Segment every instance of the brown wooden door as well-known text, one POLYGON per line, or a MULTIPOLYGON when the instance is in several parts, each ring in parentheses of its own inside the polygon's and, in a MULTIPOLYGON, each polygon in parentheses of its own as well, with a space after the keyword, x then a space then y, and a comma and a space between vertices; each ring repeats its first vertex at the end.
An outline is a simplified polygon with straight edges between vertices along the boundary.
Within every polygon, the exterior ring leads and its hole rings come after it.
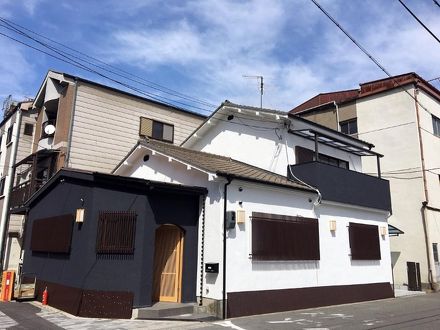
POLYGON ((153 294, 153 300, 157 301, 172 302, 180 302, 181 298, 182 257, 183 245, 183 233, 179 227, 172 225, 163 225, 156 230, 155 246, 154 267, 153 294))

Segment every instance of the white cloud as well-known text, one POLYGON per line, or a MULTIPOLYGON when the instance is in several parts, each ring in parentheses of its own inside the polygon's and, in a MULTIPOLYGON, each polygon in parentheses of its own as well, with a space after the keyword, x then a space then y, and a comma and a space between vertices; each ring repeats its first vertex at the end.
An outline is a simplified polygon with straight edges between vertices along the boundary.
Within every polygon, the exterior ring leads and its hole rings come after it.
MULTIPOLYGON (((226 99, 237 102, 254 105, 259 105, 259 91, 256 82, 243 79, 243 74, 264 76, 266 84, 264 99, 265 106, 287 110, 318 93, 334 90, 356 88, 360 82, 386 77, 384 73, 311 3, 300 1, 252 1, 240 2, 230 0, 190 1, 167 7, 171 17, 157 26, 135 30, 122 27, 113 34, 115 42, 103 52, 110 55, 115 63, 130 64, 151 72, 158 68, 166 66, 180 72, 190 82, 186 90, 180 90, 190 95, 197 95, 216 103, 226 99)), ((393 74, 416 71, 427 78, 440 75, 440 54, 437 43, 417 24, 405 18, 399 6, 381 3, 369 4, 360 9, 354 3, 347 7, 345 2, 330 2, 321 1, 322 5, 366 48, 393 74)), ((440 31, 440 22, 434 14, 422 6, 418 9, 433 31, 440 31)))
POLYGON ((45 0, 23 0, 23 6, 28 14, 32 16, 33 16, 37 7, 38 6, 42 4, 45 0))
POLYGON ((10 94, 12 94, 14 98, 19 100, 34 94, 34 91, 27 91, 23 89, 23 87, 27 81, 34 78, 34 69, 31 63, 28 62, 22 53, 22 50, 16 45, 2 38, 0 38, 0 99, 3 99, 10 94))

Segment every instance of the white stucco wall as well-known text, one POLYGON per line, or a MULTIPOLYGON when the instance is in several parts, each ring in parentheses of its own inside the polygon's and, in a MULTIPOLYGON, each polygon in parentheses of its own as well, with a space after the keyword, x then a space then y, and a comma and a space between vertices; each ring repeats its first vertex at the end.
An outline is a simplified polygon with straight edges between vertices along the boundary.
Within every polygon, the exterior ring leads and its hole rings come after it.
MULTIPOLYGON (((400 89, 396 89, 357 100, 357 110, 359 138, 374 143, 378 152, 385 155, 381 160, 381 167, 383 178, 389 180, 391 193, 393 214, 389 219, 389 223, 404 231, 404 235, 391 238, 391 250, 396 288, 405 288, 408 282, 407 269, 407 262, 420 262, 421 282, 428 283, 428 276, 426 250, 421 213, 421 209, 424 198, 420 151, 416 115, 415 102, 410 96, 400 89)), ((363 162, 364 172, 375 172, 375 159, 364 157, 363 162)), ((429 125, 432 132, 432 123, 424 119, 424 126, 429 125)), ((408 92, 414 95, 414 88, 407 88, 408 92)))
MULTIPOLYGON (((322 205, 314 208, 309 199, 314 200, 315 194, 265 185, 234 180, 228 187, 227 210, 245 209, 247 222, 227 231, 227 292, 339 285, 387 282, 391 282, 391 273, 389 251, 389 239, 380 237, 382 259, 378 261, 351 261, 347 226, 349 221, 382 226, 386 226, 386 214, 365 209, 349 208, 343 205, 322 205), (260 212, 285 215, 319 218, 321 261, 293 261, 289 262, 267 261, 256 261, 249 258, 251 250, 251 222, 248 218, 254 212, 260 212), (337 229, 334 237, 330 232, 328 223, 329 219, 337 221, 337 229)), ((135 153, 135 157, 128 159, 128 165, 120 168, 116 174, 179 184, 207 187, 209 192, 206 201, 204 262, 219 262, 219 274, 204 274, 203 289, 203 297, 221 300, 223 280, 222 276, 223 246, 223 192, 225 180, 221 179, 210 181, 208 175, 195 169, 188 170, 185 165, 158 154, 154 155, 142 147, 135 153), (147 152, 151 157, 145 163, 142 158, 147 152)), ((200 284, 198 280, 197 296, 200 291, 200 284)), ((198 269, 198 279, 200 279, 200 269, 198 269)), ((202 230, 199 225, 199 238, 202 230)))
POLYGON ((227 270, 227 292, 309 287, 387 282, 392 282, 388 236, 379 236, 381 249, 381 260, 367 261, 352 261, 350 255, 348 227, 349 222, 353 222, 380 226, 387 226, 385 213, 349 208, 345 206, 327 205, 321 205, 313 208, 308 195, 294 190, 274 188, 253 184, 233 181, 228 190, 228 210, 236 210, 240 208, 246 210, 246 223, 228 231, 227 249, 228 253, 227 270), (320 261, 259 261, 248 258, 251 251, 251 242, 252 222, 249 218, 253 212, 260 212, 296 216, 318 218, 319 224, 320 261), (329 228, 329 220, 336 220, 337 229, 333 235, 329 228), (239 206, 238 201, 243 201, 242 207, 239 206), (244 188, 240 193, 239 187, 244 188))
MULTIPOLYGON (((287 175, 287 164, 291 165, 296 163, 295 156, 295 146, 301 146, 313 150, 315 149, 314 142, 288 132, 287 134, 282 122, 265 121, 263 118, 259 120, 254 117, 248 117, 242 114, 240 118, 235 117, 230 121, 219 121, 208 130, 203 133, 198 135, 197 141, 185 144, 193 149, 226 156, 285 176, 287 175), (286 139, 288 156, 286 154, 286 139)), ((349 162, 350 169, 361 172, 362 166, 360 157, 325 145, 319 144, 319 152, 330 156, 344 160, 349 162)), ((293 123, 291 129, 303 129, 306 125, 293 123)))

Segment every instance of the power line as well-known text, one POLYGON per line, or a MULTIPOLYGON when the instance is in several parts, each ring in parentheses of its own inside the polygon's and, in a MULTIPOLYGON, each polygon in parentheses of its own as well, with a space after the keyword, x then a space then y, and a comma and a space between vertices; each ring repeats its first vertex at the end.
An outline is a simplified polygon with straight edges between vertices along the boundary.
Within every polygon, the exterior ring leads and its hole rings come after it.
POLYGON ((437 0, 433 0, 434 4, 438 6, 440 9, 440 4, 437 0))
POLYGON ((417 103, 423 109, 430 114, 432 114, 424 105, 420 103, 420 101, 402 86, 380 63, 358 42, 333 18, 316 0, 311 0, 338 28, 371 60, 390 78, 391 78, 394 84, 399 87, 417 103))
MULTIPOLYGON (((88 67, 83 64, 55 51, 55 53, 59 54, 60 56, 55 55, 33 46, 29 44, 10 36, 0 32, 0 36, 1 35, 21 44, 54 58, 94 74, 98 75, 115 83, 125 87, 158 102, 183 110, 187 110, 170 102, 164 101, 163 99, 174 101, 168 98, 162 97, 162 99, 156 95, 142 90, 138 88, 117 80, 108 76, 88 67)), ((212 111, 193 106, 191 106, 207 112, 211 113, 212 111)), ((183 102, 173 101, 179 103, 183 102)))
MULTIPOLYGON (((12 27, 9 27, 4 25, 0 25, 5 28, 29 39, 52 51, 57 54, 63 58, 68 60, 68 62, 64 61, 65 62, 72 65, 84 70, 98 75, 137 92, 145 95, 152 99, 172 106, 176 106, 174 103, 193 108, 210 113, 213 111, 211 110, 186 103, 153 93, 143 91, 138 88, 122 82, 105 75, 97 70, 93 69, 82 63, 78 61, 81 61, 90 64, 103 70, 107 72, 110 71, 106 69, 89 62, 74 55, 65 52, 47 44, 39 40, 34 38, 27 34, 12 27), (173 103, 167 103, 162 100, 166 100, 173 103)), ((28 44, 21 42, 23 45, 29 46, 28 44)), ((18 40, 14 38, 9 38, 15 41, 18 40)), ((51 56, 50 54, 45 52, 45 54, 51 56)), ((2 21, 1 17, 0 21, 2 21)))
MULTIPOLYGON (((20 29, 27 31, 46 40, 70 50, 85 57, 102 64, 107 67, 111 68, 125 74, 122 74, 109 70, 90 62, 86 62, 95 66, 119 76, 130 80, 156 90, 178 97, 194 102, 211 107, 215 107, 215 105, 195 97, 186 95, 184 94, 141 77, 133 74, 125 70, 123 70, 115 66, 109 64, 101 60, 54 40, 43 35, 4 18, 0 17, 0 21, 8 25, 12 28, 21 33, 24 33, 20 29), (127 76, 135 77, 137 79, 133 79, 127 76)), ((78 57, 76 57, 85 62, 87 61, 78 57)), ((66 54, 73 56, 73 55, 66 52, 66 54)))
POLYGON ((440 43, 440 39, 422 22, 410 9, 406 6, 402 0, 398 0, 401 5, 407 10, 420 25, 422 25, 425 30, 429 33, 430 33, 432 37, 434 37, 437 42, 440 43))

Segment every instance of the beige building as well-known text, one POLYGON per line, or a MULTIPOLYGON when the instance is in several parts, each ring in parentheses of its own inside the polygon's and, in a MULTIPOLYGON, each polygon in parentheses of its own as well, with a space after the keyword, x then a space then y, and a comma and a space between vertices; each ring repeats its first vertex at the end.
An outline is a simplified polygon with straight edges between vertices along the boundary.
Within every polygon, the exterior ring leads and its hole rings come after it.
MULTIPOLYGON (((49 71, 36 95, 31 107, 33 131, 32 140, 26 148, 18 148, 17 155, 9 166, 15 171, 9 205, 11 215, 8 228, 7 237, 21 237, 15 233, 22 232, 26 211, 24 204, 31 195, 35 192, 61 168, 65 167, 109 173, 130 150, 141 136, 172 143, 179 144, 191 134, 204 120, 205 116, 148 99, 64 73, 49 71)), ((16 244, 11 245, 8 241, 8 247, 4 259, 3 268, 18 269, 21 239, 16 244)))
POLYGON ((18 260, 20 248, 20 242, 23 232, 23 227, 20 219, 16 221, 12 221, 7 232, 9 215, 7 206, 10 200, 14 174, 14 167, 16 160, 26 157, 32 149, 34 124, 37 114, 32 107, 33 100, 16 103, 13 103, 5 109, 4 117, 0 125, 0 237, 1 247, 7 251, 4 264, 14 264, 14 270, 18 265, 10 260, 18 260))
MULTIPOLYGON (((382 177, 390 181, 392 201, 392 213, 389 218, 389 224, 401 230, 405 234, 395 230, 389 232, 395 236, 391 238, 391 254, 396 288, 413 290, 430 289, 437 289, 440 278, 438 247, 440 240, 440 152, 440 91, 415 73, 410 73, 361 84, 359 89, 320 94, 293 109, 291 113, 370 142, 376 146, 375 150, 385 156, 381 160, 380 167, 382 177)), ((377 159, 363 157, 363 172, 377 173, 377 159)))

